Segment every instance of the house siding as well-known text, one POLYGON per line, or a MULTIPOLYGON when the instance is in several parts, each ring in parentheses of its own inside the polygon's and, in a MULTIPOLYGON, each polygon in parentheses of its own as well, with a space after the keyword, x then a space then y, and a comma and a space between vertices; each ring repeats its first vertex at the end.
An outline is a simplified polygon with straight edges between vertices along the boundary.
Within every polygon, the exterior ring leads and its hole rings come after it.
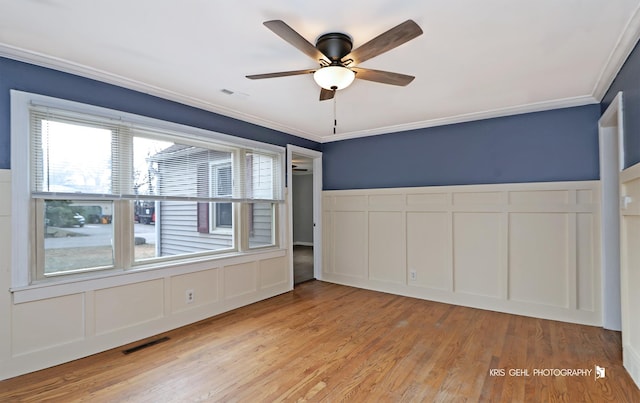
MULTIPOLYGON (((233 237, 231 233, 202 233, 198 231, 197 212, 197 202, 158 202, 160 214, 156 217, 160 227, 159 256, 167 256, 203 252, 214 250, 229 249, 233 247, 233 237)), ((203 196, 210 196, 209 183, 198 184, 198 172, 194 170, 185 172, 182 164, 176 163, 174 159, 160 157, 158 163, 158 178, 159 184, 167 194, 181 194, 180 192, 193 195, 204 192, 203 196)), ((210 169, 209 164, 223 163, 230 161, 230 154, 226 152, 209 152, 208 162, 204 163, 206 170, 210 169)), ((195 161, 206 161, 201 152, 193 155, 195 161)))
MULTIPOLYGON (((199 232, 197 202, 158 202, 159 212, 157 223, 160 225, 159 256, 168 256, 234 248, 232 228, 215 228, 213 219, 209 227, 210 233, 199 232)), ((209 183, 198 183, 198 176, 202 172, 186 172, 180 168, 182 164, 177 164, 174 159, 158 157, 158 184, 169 194, 180 194, 180 192, 203 196, 210 196, 209 183)), ((252 212, 249 241, 250 247, 273 245, 273 212, 271 203, 254 203, 252 212)), ((273 196, 274 178, 273 159, 256 153, 251 153, 250 163, 253 198, 269 198, 273 196)), ((231 155, 227 152, 209 152, 206 159, 202 153, 196 153, 192 156, 195 161, 208 161, 206 169, 216 165, 231 162, 231 155)), ((214 215, 214 208, 210 206, 210 215, 214 215)))
POLYGON ((166 256, 233 248, 232 234, 203 234, 198 232, 197 219, 197 204, 193 202, 179 203, 181 202, 160 202, 160 209, 161 224, 160 233, 160 256, 166 256))
POLYGON ((273 211, 271 205, 264 203, 254 204, 253 215, 253 230, 249 240, 250 246, 255 247, 264 246, 273 244, 272 233, 273 235, 273 211))

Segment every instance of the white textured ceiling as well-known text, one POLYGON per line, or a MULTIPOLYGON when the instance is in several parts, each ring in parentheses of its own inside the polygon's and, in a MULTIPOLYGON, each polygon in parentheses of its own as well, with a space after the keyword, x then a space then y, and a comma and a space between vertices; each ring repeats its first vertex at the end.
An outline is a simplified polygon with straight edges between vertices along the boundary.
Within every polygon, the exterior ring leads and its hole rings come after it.
POLYGON ((88 1, 84 0, 0 0, 0 55, 23 60, 118 84, 321 142, 511 114, 598 102, 636 41, 640 33, 639 0, 434 0, 380 1, 285 1, 135 0, 88 1), (353 38, 355 48, 405 20, 414 19, 425 34, 397 48, 363 63, 362 67, 414 75, 416 79, 406 87, 397 87, 361 80, 336 94, 337 134, 333 134, 334 102, 318 102, 319 89, 310 75, 248 81, 244 75, 318 67, 315 62, 261 25, 263 20, 282 19, 312 43, 326 32, 344 32, 353 38))

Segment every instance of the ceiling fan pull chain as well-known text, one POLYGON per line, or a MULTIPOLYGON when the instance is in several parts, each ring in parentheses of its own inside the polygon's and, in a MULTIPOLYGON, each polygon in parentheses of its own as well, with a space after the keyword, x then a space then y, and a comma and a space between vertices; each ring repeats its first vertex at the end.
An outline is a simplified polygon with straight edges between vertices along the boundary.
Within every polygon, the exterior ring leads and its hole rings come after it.
MULTIPOLYGON (((333 108, 334 122, 333 133, 335 136, 336 132, 337 123, 336 110, 336 98, 334 95, 333 100, 333 108)), ((334 91, 335 93, 335 90, 334 91)))

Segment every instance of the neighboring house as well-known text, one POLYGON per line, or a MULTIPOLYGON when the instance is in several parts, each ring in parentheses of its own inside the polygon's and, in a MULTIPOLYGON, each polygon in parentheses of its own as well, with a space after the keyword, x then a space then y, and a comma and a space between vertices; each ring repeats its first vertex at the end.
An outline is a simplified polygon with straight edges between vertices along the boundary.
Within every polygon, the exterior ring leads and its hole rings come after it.
MULTIPOLYGON (((239 173, 233 171, 232 159, 236 158, 233 153, 226 151, 205 151, 201 148, 178 144, 174 144, 150 158, 157 167, 157 186, 162 188, 166 195, 186 190, 200 198, 217 198, 219 202, 200 201, 196 202, 157 201, 155 210, 158 229, 157 256, 168 256, 228 249, 233 248, 234 226, 234 204, 230 200, 238 198, 234 196, 234 179, 239 173), (196 162, 197 168, 187 172, 177 168, 176 160, 188 158, 196 162)), ((247 189, 252 189, 247 198, 258 199, 271 195, 274 184, 272 158, 255 153, 247 153, 245 157, 245 169, 249 171, 247 189)), ((249 207, 249 246, 253 248, 273 245, 273 207, 271 203, 251 203, 249 207)))

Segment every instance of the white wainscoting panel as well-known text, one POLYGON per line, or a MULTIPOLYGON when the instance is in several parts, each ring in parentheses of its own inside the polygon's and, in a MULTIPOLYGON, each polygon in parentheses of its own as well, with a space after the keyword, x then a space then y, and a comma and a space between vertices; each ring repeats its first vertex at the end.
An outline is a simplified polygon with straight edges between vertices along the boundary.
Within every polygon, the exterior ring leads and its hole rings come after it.
POLYGON ((597 230, 597 224, 594 220, 594 215, 589 213, 576 213, 576 273, 577 277, 576 281, 577 297, 576 306, 578 310, 593 311, 597 302, 593 291, 596 286, 596 280, 594 273, 591 269, 595 267, 594 260, 594 254, 592 250, 594 243, 599 243, 599 238, 597 230))
MULTIPOLYGON (((569 221, 568 214, 562 213, 511 213, 509 219, 510 223, 509 236, 509 296, 512 300, 541 304, 546 304, 564 308, 569 308, 570 279, 569 254, 575 252, 576 244, 569 244, 569 221)), ((571 284, 571 288, 575 289, 575 284, 571 284)))
POLYGON ((501 274, 501 258, 504 253, 504 249, 502 237, 502 222, 500 213, 488 213, 484 212, 478 213, 465 212, 453 214, 454 276, 454 292, 497 298, 501 296, 503 278, 501 274))
POLYGON ((323 279, 327 281, 432 300, 537 317, 594 325, 601 325, 601 313, 599 252, 599 181, 532 183, 327 191, 323 192, 323 222, 324 228, 323 279))
POLYGON ((451 220, 450 213, 444 212, 407 212, 407 270, 416 272, 416 280, 410 280, 410 284, 439 290, 452 291, 453 284, 452 273, 452 257, 450 224, 451 220))
POLYGON ((252 293, 256 291, 258 286, 258 281, 257 264, 253 262, 224 267, 224 298, 229 299, 252 293))
POLYGON ((626 198, 627 203, 623 203, 621 225, 621 282, 623 365, 640 388, 640 243, 640 164, 637 164, 621 172, 621 196, 626 198))
POLYGON ((288 272, 282 269, 286 266, 287 262, 285 258, 274 258, 272 259, 267 259, 258 261, 260 278, 259 283, 261 289, 287 285, 289 279, 288 272))
POLYGON ((13 337, 11 343, 13 354, 17 356, 57 346, 76 342, 84 338, 83 294, 76 294, 25 304, 16 305, 13 312, 11 328, 13 337))
POLYGON ((336 211, 333 220, 333 253, 337 261, 341 262, 341 264, 332 266, 336 273, 344 276, 362 279, 367 278, 368 245, 367 213, 360 211, 336 211))
POLYGON ((11 195, 11 186, 10 177, 11 179, 10 171, 6 170, 0 170, 0 195, 3 195, 5 197, 0 197, 0 216, 7 216, 7 217, 11 215, 11 198, 6 196, 11 195))
POLYGON ((397 270, 397 264, 404 265, 405 257, 405 233, 404 222, 402 219, 402 213, 395 211, 390 212, 384 211, 382 212, 374 211, 369 213, 369 278, 378 281, 400 284, 406 283, 406 272, 397 270))
POLYGON ((212 304, 219 300, 218 290, 219 286, 219 269, 214 269, 174 276, 170 278, 171 312, 176 313, 189 309, 194 309, 204 305, 212 304), (193 292, 194 298, 192 302, 187 302, 186 295, 188 290, 193 292))
POLYGON ((161 318, 164 312, 164 294, 163 279, 155 280, 104 289, 95 291, 95 330, 97 335, 111 332, 161 318))
MULTIPOLYGON (((333 228, 334 218, 334 214, 322 214, 322 242, 323 248, 322 255, 322 273, 334 273, 335 269, 333 265, 334 259, 333 257, 335 253, 335 241, 337 236, 334 226, 333 228)), ((328 198, 322 197, 322 203, 323 209, 330 209, 331 211, 335 211, 335 207, 333 204, 334 198, 328 198)))

